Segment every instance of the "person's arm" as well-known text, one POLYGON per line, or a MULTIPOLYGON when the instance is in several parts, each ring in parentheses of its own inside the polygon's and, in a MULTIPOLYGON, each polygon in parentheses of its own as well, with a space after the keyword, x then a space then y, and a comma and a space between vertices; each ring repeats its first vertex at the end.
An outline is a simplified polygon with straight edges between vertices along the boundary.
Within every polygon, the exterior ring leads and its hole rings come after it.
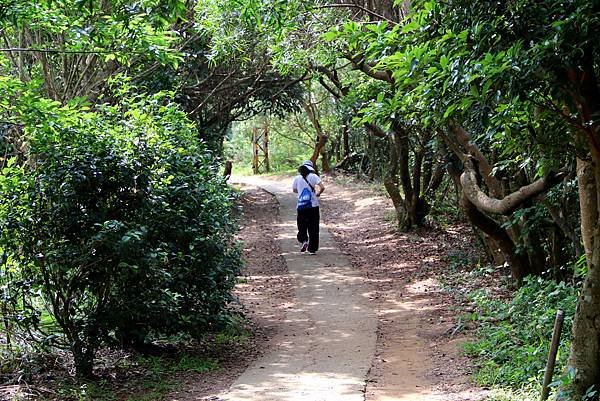
POLYGON ((292 187, 292 189, 294 193, 298 193, 297 182, 297 181, 298 180, 294 179, 292 187))
POLYGON ((322 194, 325 189, 325 187, 322 182, 319 182, 317 185, 317 189, 316 196, 318 197, 322 194))

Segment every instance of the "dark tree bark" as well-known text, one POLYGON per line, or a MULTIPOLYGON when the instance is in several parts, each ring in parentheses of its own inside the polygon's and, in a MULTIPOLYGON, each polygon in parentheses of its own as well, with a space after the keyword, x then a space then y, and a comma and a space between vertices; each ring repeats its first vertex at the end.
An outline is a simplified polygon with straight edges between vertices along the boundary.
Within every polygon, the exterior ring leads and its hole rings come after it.
POLYGON ((509 265, 513 278, 520 284, 525 276, 531 273, 532 270, 527 257, 518 253, 514 242, 505 230, 500 225, 480 211, 465 195, 463 191, 460 203, 462 209, 470 222, 492 238, 499 247, 502 253, 509 265))
POLYGON ((518 208, 529 202, 538 195, 543 193, 560 181, 562 174, 550 174, 530 184, 518 187, 516 191, 505 195, 499 181, 491 174, 492 168, 487 159, 475 144, 471 142, 469 134, 458 124, 454 123, 449 126, 454 136, 439 133, 444 140, 462 162, 464 169, 460 176, 461 205, 470 222, 490 237, 489 249, 499 249, 504 260, 509 263, 513 277, 519 284, 528 274, 539 275, 544 269, 544 257, 536 249, 534 245, 537 241, 534 232, 524 236, 517 224, 508 231, 490 216, 495 216, 504 219, 509 216, 518 208), (519 242, 525 246, 521 247, 527 250, 527 254, 519 255, 514 254, 519 242), (486 194, 481 187, 483 182, 488 189, 491 195, 486 194))
POLYGON ((224 167, 224 171, 223 175, 225 178, 225 180, 228 180, 232 174, 232 170, 233 166, 232 161, 226 161, 224 167))
POLYGON ((389 139, 390 143, 390 147, 388 172, 384 180, 384 186, 394 206, 399 230, 404 231, 407 229, 406 225, 406 217, 407 213, 405 201, 400 192, 398 184, 399 151, 397 141, 395 138, 395 133, 391 133, 389 139))
POLYGON ((600 382, 600 124, 597 117, 600 113, 600 88, 596 79, 598 58, 590 44, 583 52, 581 59, 574 63, 574 67, 568 70, 566 80, 570 87, 571 95, 577 106, 580 118, 578 126, 580 133, 588 143, 589 153, 587 160, 577 159, 577 170, 581 219, 581 229, 588 269, 588 273, 581 290, 573 326, 573 334, 568 365, 578 373, 570 388, 573 399, 580 399, 592 385, 598 386, 600 382))
POLYGON ((342 132, 343 152, 343 157, 345 158, 349 156, 351 152, 350 149, 349 134, 350 128, 348 124, 344 124, 342 128, 342 132))

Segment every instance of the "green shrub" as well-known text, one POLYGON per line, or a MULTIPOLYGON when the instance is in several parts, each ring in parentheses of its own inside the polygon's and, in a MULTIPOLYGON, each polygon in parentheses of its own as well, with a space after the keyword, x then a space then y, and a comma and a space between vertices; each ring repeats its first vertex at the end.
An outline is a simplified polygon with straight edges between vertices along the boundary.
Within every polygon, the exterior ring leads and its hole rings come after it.
POLYGON ((479 383, 485 385, 506 385, 518 388, 531 381, 541 382, 540 378, 546 363, 557 308, 565 311, 565 318, 555 372, 557 376, 564 368, 569 349, 571 328, 577 297, 577 290, 563 282, 557 283, 540 278, 528 277, 521 288, 515 292, 511 301, 489 299, 482 290, 472 295, 477 305, 476 317, 478 321, 476 340, 465 345, 466 353, 475 358, 477 367, 476 378, 479 383))
POLYGON ((240 264, 239 251, 233 243, 235 228, 232 217, 233 195, 219 175, 210 154, 197 139, 197 133, 185 115, 164 94, 135 97, 124 91, 118 105, 101 105, 94 112, 47 103, 37 109, 36 124, 25 125, 30 149, 23 164, 13 160, 0 174, 0 197, 5 201, 0 208, 0 247, 3 253, 0 282, 3 286, 3 304, 13 312, 3 314, 35 339, 72 350, 79 376, 91 375, 95 350, 104 343, 141 344, 156 336, 183 333, 195 336, 220 325, 227 317, 224 313, 240 264), (45 311, 49 312, 49 319, 43 319, 45 311))

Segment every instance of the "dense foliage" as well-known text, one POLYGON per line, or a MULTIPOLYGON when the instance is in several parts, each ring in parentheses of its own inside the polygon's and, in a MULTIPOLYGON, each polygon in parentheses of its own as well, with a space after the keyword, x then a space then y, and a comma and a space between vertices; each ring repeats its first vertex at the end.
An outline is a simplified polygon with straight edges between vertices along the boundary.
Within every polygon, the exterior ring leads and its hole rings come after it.
POLYGON ((125 345, 138 345, 162 335, 185 333, 195 336, 223 322, 224 312, 240 263, 232 238, 235 228, 232 221, 233 198, 191 123, 166 95, 135 96, 129 90, 119 93, 121 100, 117 105, 98 105, 93 112, 81 106, 65 106, 40 100, 32 110, 36 123, 22 126, 29 149, 9 159, 0 176, 0 195, 4 201, 0 210, 2 262, 1 274, 3 319, 13 335, 48 346, 63 346, 73 351, 80 376, 90 375, 95 351, 100 345, 115 342, 125 345))
POLYGON ((279 111, 297 108, 297 79, 284 77, 274 71, 260 37, 248 31, 244 36, 247 40, 228 61, 211 58, 212 32, 197 21, 206 21, 200 2, 170 1, 31 1, 10 0, 0 2, 0 25, 5 46, 0 55, 1 116, 0 140, 5 156, 0 160, 1 294, 0 311, 4 328, 0 343, 10 353, 38 346, 47 351, 59 346, 73 352, 79 376, 91 375, 95 350, 104 345, 138 346, 163 336, 184 333, 197 337, 226 323, 230 291, 241 263, 234 240, 233 195, 218 174, 222 140, 232 120, 267 110, 279 111))

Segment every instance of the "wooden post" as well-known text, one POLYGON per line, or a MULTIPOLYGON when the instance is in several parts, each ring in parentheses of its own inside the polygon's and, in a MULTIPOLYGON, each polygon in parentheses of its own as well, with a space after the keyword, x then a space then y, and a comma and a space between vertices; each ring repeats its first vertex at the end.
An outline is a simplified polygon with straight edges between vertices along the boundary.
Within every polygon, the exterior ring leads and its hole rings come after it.
POLYGON ((255 126, 253 129, 253 136, 252 143, 253 153, 252 166, 253 172, 254 174, 258 174, 259 161, 258 158, 258 146, 257 129, 255 126))
POLYGON ((226 161, 224 166, 224 170, 223 177, 224 175, 226 182, 231 177, 232 173, 232 161, 226 161))
POLYGON ((264 161, 266 172, 269 173, 270 171, 269 153, 268 140, 268 133, 269 129, 268 124, 266 121, 264 125, 263 142, 264 161))
POLYGON ((349 134, 350 128, 348 124, 344 124, 342 127, 343 131, 342 133, 343 141, 343 154, 344 158, 348 157, 350 154, 349 134))
POLYGON ((253 155, 252 166, 254 174, 259 174, 261 166, 264 166, 267 173, 270 172, 269 149, 268 127, 268 123, 266 121, 263 126, 260 130, 256 127, 253 128, 253 140, 252 138, 253 146, 253 155))
POLYGON ((557 310, 552 338, 546 367, 541 391, 540 401, 546 401, 548 397, 549 393, 549 385, 552 379, 557 353, 563 323, 564 319, 564 312, 561 310, 557 310))

